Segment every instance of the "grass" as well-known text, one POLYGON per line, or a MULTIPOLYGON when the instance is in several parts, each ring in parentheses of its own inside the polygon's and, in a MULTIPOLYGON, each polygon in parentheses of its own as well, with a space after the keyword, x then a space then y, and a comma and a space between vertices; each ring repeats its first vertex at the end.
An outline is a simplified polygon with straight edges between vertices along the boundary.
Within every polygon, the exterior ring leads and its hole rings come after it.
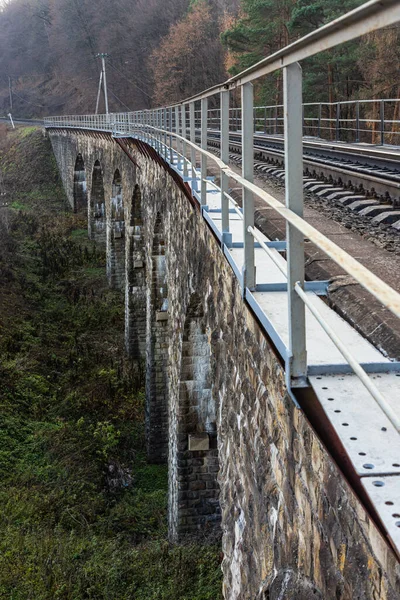
POLYGON ((144 443, 144 393, 141 373, 124 355, 124 303, 122 294, 108 289, 105 276, 105 253, 88 239, 80 218, 66 213, 47 142, 34 131, 10 142, 15 174, 29 158, 27 145, 42 157, 30 189, 19 189, 17 181, 8 172, 7 183, 19 198, 25 194, 24 207, 17 205, 0 231, 0 600, 84 600, 218 600, 221 596, 220 552, 218 547, 191 545, 172 547, 167 540, 167 468, 146 463, 144 443), (48 176, 54 181, 55 197, 49 197, 48 176))

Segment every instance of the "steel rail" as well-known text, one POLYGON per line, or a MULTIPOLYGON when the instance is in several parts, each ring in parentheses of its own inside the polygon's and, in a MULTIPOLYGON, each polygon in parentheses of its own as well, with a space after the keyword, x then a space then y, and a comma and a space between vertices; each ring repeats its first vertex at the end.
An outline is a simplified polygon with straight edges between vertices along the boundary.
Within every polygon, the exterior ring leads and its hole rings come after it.
MULTIPOLYGON (((337 173, 346 177, 353 182, 357 182, 367 189, 374 187, 375 191, 384 196, 386 192, 393 198, 400 197, 400 183, 398 179, 394 179, 392 173, 389 172, 380 177, 366 172, 360 165, 348 163, 341 166, 338 163, 338 159, 313 156, 305 152, 303 155, 303 164, 308 167, 313 167, 322 173, 325 171, 337 173)), ((254 145, 254 152, 280 158, 279 163, 284 164, 284 154, 283 150, 269 146, 260 146, 254 145)), ((241 148, 241 144, 239 140, 230 139, 230 148, 241 148)), ((211 146, 219 147, 219 142, 218 138, 209 138, 211 146)), ((322 151, 328 152, 329 148, 320 147, 322 151)), ((394 160, 392 159, 383 157, 376 160, 394 160)), ((353 155, 348 153, 350 158, 353 155)), ((380 165, 376 164, 377 168, 380 165)), ((241 152, 236 153, 241 154, 241 152)))

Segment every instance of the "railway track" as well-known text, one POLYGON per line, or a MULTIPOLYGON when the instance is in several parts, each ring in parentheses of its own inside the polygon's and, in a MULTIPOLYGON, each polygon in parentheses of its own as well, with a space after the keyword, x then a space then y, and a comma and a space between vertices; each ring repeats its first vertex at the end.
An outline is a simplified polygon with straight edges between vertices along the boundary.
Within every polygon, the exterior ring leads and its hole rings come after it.
MULTIPOLYGON (((375 220, 375 224, 390 224, 400 231, 400 153, 392 150, 358 147, 350 145, 343 146, 309 140, 304 140, 304 153, 303 157, 305 178, 304 183, 305 188, 317 194, 339 202, 364 216, 368 216, 375 220)), ((284 179, 284 158, 283 141, 277 137, 268 137, 261 135, 254 135, 255 170, 278 179, 284 179)), ((241 134, 230 133, 230 145, 231 159, 238 161, 237 157, 241 155, 241 134)), ((208 142, 211 147, 219 147, 219 133, 213 131, 208 134, 208 142)))

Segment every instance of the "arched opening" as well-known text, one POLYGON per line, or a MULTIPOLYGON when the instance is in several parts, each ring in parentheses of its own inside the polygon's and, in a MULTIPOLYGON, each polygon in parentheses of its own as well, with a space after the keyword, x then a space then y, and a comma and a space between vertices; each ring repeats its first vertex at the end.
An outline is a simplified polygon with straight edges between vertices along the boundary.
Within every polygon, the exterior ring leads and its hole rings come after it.
POLYGON ((128 285, 126 286, 125 309, 125 334, 126 350, 131 357, 136 360, 140 360, 145 357, 146 341, 146 283, 145 250, 144 244, 141 199, 140 187, 136 184, 132 198, 130 221, 126 236, 126 255, 127 259, 126 270, 126 278, 128 285))
POLYGON ((168 317, 168 297, 167 274, 164 237, 161 216, 157 214, 152 247, 151 264, 151 270, 148 295, 147 316, 147 333, 146 352, 147 356, 146 375, 146 433, 148 458, 151 462, 162 463, 167 462, 168 446, 168 409, 167 380, 166 376, 169 326, 168 317))
POLYGON ((107 228, 108 242, 108 251, 107 255, 108 261, 108 274, 111 287, 119 289, 124 289, 125 283, 125 223, 123 199, 122 180, 119 170, 117 169, 114 175, 112 186, 111 208, 110 215, 110 222, 107 228))
POLYGON ((103 179, 103 175, 100 163, 97 159, 94 165, 92 176, 92 182, 90 200, 89 223, 89 234, 90 238, 98 242, 106 242, 106 221, 105 200, 103 179))
POLYGON ((84 163, 82 155, 78 154, 75 164, 74 173, 74 212, 79 212, 87 209, 87 188, 86 175, 84 163))
POLYGON ((214 536, 220 532, 221 513, 219 503, 219 487, 217 479, 219 468, 217 440, 217 406, 212 390, 211 348, 201 301, 197 295, 193 295, 186 314, 182 343, 179 391, 176 408, 176 423, 177 431, 173 441, 175 447, 171 451, 170 496, 170 530, 171 538, 176 541, 200 531, 202 536, 207 535, 214 536))

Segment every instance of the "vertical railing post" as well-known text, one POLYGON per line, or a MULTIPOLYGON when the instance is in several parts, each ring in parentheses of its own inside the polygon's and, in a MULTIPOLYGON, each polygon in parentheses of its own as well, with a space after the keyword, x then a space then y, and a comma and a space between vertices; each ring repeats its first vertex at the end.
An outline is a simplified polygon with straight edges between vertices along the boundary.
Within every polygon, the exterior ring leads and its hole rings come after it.
POLYGON ((385 109, 384 100, 381 100, 380 105, 380 135, 381 143, 382 147, 384 145, 385 137, 385 109))
POLYGON ((356 100, 356 142, 360 142, 360 102, 356 100))
POLYGON ((318 106, 318 138, 321 138, 321 128, 322 110, 322 105, 321 102, 318 106))
MULTIPOLYGON (((254 175, 254 139, 253 116, 254 94, 252 83, 245 83, 241 88, 242 120, 241 126, 242 130, 242 177, 248 181, 253 183, 254 175)), ((245 188, 243 188, 242 195, 243 215, 244 237, 244 256, 243 279, 243 291, 247 288, 254 291, 256 282, 255 271, 254 236, 248 231, 249 227, 254 227, 254 202, 253 193, 245 188)))
POLYGON ((167 110, 165 107, 162 111, 162 116, 163 114, 162 121, 162 128, 164 132, 162 136, 163 142, 164 143, 163 152, 164 158, 167 159, 167 132, 166 134, 167 128, 167 110))
MULTIPOLYGON (((173 139, 172 135, 170 135, 169 136, 169 161, 172 165, 173 161, 173 153, 172 149, 173 139)), ((170 134, 173 130, 172 117, 172 107, 170 107, 168 113, 169 111, 169 130, 170 134)))
MULTIPOLYGON (((230 94, 229 90, 223 90, 220 95, 220 126, 221 148, 221 159, 227 166, 229 163, 229 110, 230 94)), ((222 240, 226 245, 230 246, 232 237, 229 233, 229 201, 226 195, 228 191, 229 178, 221 168, 220 174, 221 196, 222 240)))
MULTIPOLYGON (((302 113, 302 72, 299 63, 294 63, 284 69, 284 131, 285 153, 285 185, 286 207, 301 217, 303 216, 303 148, 301 119, 302 113)), ((287 238, 288 286, 289 353, 288 362, 286 369, 289 386, 304 385, 307 372, 305 310, 305 305, 294 289, 297 282, 304 287, 304 235, 287 222, 286 231, 287 238)))
MULTIPOLYGON (((163 151, 162 142, 162 135, 161 131, 158 131, 158 144, 159 152, 162 156, 163 151)), ((162 109, 160 109, 156 112, 158 112, 158 125, 157 125, 159 130, 162 130, 162 121, 163 113, 162 109)))
MULTIPOLYGON (((180 114, 179 116, 180 111, 178 106, 175 106, 175 133, 180 136, 180 114)), ((180 141, 176 137, 175 139, 177 158, 177 167, 180 171, 180 165, 181 159, 179 155, 179 154, 181 147, 180 141)))
POLYGON ((267 134, 267 107, 264 107, 264 134, 267 134))
POLYGON ((160 155, 161 150, 160 137, 160 131, 159 133, 160 125, 160 109, 156 109, 155 114, 155 126, 157 130, 156 130, 155 134, 157 149, 157 151, 160 155))
MULTIPOLYGON (((208 98, 201 98, 201 148, 207 151, 207 132, 208 102, 208 98)), ((206 205, 207 185, 207 158, 202 152, 201 157, 201 205, 204 206, 206 205)))
MULTIPOLYGON (((189 116, 190 140, 194 145, 196 142, 195 116, 195 103, 193 100, 189 105, 189 116)), ((198 190, 197 186, 196 173, 196 150, 191 145, 190 157, 191 155, 191 180, 192 190, 197 192, 198 190)))
MULTIPOLYGON (((187 137, 186 113, 186 105, 182 103, 181 110, 181 134, 184 139, 184 141, 187 137)), ((183 165, 183 173, 184 177, 187 177, 188 173, 186 155, 187 150, 187 146, 185 141, 182 142, 183 165)))
POLYGON ((336 108, 336 141, 339 141, 340 139, 340 102, 338 102, 336 108))

